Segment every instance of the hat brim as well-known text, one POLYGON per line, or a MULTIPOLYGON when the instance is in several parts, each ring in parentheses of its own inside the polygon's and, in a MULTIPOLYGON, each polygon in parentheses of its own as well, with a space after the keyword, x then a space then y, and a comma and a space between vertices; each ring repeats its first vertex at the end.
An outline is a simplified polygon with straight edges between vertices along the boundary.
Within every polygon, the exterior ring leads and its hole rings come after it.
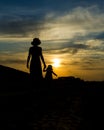
POLYGON ((30 43, 33 45, 40 45, 41 43, 41 42, 38 38, 34 38, 32 42, 30 43))

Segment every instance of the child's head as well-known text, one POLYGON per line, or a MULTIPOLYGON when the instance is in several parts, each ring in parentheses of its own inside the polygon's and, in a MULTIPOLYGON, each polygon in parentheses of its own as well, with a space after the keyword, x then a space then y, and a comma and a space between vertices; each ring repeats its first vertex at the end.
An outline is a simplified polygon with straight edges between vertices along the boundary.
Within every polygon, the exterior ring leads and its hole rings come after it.
POLYGON ((52 69, 52 65, 48 65, 47 69, 53 70, 52 69))

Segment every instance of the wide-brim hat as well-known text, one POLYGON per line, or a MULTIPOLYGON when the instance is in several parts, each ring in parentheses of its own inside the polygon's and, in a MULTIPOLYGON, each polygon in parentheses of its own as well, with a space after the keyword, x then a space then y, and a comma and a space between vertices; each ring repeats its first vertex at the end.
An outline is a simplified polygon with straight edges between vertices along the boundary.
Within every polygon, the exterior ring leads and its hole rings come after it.
POLYGON ((32 42, 30 43, 33 45, 40 45, 41 43, 40 39, 38 38, 34 38, 32 42))

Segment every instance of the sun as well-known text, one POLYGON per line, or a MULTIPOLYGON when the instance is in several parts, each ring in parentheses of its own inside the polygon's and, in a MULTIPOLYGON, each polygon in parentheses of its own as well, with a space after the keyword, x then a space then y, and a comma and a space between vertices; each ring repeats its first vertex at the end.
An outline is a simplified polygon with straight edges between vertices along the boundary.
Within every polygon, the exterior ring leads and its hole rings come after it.
POLYGON ((55 67, 59 67, 60 65, 60 60, 58 58, 54 58, 56 59, 53 59, 53 66, 55 67))

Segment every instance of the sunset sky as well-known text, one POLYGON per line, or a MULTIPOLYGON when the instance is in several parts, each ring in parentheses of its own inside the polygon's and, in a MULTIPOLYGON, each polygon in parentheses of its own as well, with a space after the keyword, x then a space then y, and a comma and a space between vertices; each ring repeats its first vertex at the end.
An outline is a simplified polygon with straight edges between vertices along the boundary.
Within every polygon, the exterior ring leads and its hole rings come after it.
MULTIPOLYGON (((101 81, 104 80, 104 0, 28 0, 0 0, 0 65, 8 66, 16 69, 24 71, 29 73, 29 71, 26 67, 26 61, 28 53, 29 47, 31 46, 31 42, 34 37, 39 37, 42 43, 40 46, 42 47, 44 56, 47 66, 50 64, 53 65, 53 69, 56 74, 60 77, 65 76, 72 76, 80 78, 86 80, 97 80, 101 81)), ((43 74, 44 76, 44 71, 43 74)))

